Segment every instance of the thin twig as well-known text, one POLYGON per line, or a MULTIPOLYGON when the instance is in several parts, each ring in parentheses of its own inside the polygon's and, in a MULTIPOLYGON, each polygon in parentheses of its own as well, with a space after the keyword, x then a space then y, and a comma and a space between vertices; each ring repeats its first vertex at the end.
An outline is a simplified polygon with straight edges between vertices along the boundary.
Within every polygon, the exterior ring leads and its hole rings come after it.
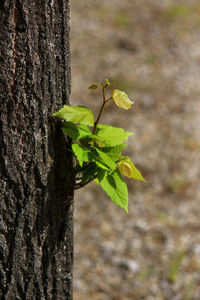
POLYGON ((107 101, 105 93, 105 88, 106 87, 102 86, 103 98, 103 103, 102 105, 98 116, 97 119, 94 124, 93 134, 96 134, 97 125, 99 121, 105 105, 107 101))

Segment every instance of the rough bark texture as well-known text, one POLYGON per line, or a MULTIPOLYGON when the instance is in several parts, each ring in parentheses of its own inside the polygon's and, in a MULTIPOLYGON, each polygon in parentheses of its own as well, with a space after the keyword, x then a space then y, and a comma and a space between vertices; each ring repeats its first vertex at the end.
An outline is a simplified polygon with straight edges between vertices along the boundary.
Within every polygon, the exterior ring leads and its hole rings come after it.
POLYGON ((70 85, 69 25, 69 0, 42 0, 38 1, 22 0, 0 0, 0 194, 0 299, 60 299, 72 299, 73 221, 73 184, 70 174, 72 166, 72 156, 65 147, 71 145, 62 134, 59 121, 53 121, 50 115, 63 105, 69 101, 70 85))

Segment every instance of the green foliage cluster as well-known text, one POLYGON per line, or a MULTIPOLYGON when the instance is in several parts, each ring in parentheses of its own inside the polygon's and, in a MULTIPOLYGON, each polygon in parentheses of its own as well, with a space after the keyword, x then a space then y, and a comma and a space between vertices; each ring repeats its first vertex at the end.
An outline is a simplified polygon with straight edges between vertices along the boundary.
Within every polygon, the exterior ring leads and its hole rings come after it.
POLYGON ((125 92, 116 89, 112 89, 112 93, 109 99, 106 95, 106 88, 110 86, 110 83, 107 78, 102 84, 92 84, 89 88, 90 90, 101 89, 103 96, 103 101, 96 122, 94 119, 92 111, 86 107, 82 106, 69 106, 65 105, 60 110, 53 114, 54 117, 58 117, 64 120, 63 125, 63 132, 73 140, 72 145, 72 150, 76 158, 76 165, 74 168, 73 173, 75 181, 75 189, 81 188, 93 180, 102 187, 111 200, 128 212, 128 191, 127 186, 122 177, 124 175, 133 179, 145 181, 143 177, 139 171, 128 156, 123 156, 122 152, 126 146, 124 143, 133 133, 125 131, 124 129, 103 124, 99 124, 99 121, 105 106, 108 101, 113 101, 117 106, 126 110, 130 109, 133 103, 129 98, 125 92))

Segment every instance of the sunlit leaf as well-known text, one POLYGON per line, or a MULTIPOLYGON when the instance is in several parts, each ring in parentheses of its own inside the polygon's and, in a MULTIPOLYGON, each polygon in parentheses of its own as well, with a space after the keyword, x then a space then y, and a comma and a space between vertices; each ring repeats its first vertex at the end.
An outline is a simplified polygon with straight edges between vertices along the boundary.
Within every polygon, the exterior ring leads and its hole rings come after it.
POLYGON ((118 145, 127 140, 129 136, 133 135, 133 133, 125 131, 124 129, 110 126, 106 125, 98 125, 96 135, 100 138, 101 138, 104 143, 104 146, 107 147, 112 147, 118 145))
POLYGON ((97 148, 95 148, 95 149, 99 155, 100 159, 101 162, 103 163, 112 170, 114 170, 116 167, 116 163, 105 153, 97 148))
POLYGON ((128 213, 128 191, 127 186, 122 177, 121 176, 120 171, 116 168, 112 174, 110 174, 105 171, 101 171, 98 175, 98 179, 101 186, 109 197, 111 198, 111 200, 121 207, 128 213))
POLYGON ((112 97, 117 106, 119 106, 119 107, 124 109, 127 110, 131 108, 131 106, 134 102, 131 101, 126 93, 122 91, 115 89, 112 92, 112 97))
POLYGON ((86 107, 82 106, 72 106, 64 105, 65 106, 51 116, 58 117, 65 120, 65 121, 69 121, 74 123, 78 123, 86 125, 93 126, 94 124, 94 120, 93 115, 91 110, 86 107))

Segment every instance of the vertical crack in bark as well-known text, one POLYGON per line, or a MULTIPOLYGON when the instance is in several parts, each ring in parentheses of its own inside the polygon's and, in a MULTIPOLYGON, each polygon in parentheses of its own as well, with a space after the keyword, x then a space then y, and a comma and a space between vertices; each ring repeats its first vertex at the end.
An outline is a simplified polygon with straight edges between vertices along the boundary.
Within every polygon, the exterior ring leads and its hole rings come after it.
POLYGON ((16 48, 17 32, 17 0, 14 0, 14 6, 13 10, 14 14, 13 19, 14 24, 13 37, 13 52, 12 56, 13 62, 13 76, 12 78, 11 93, 14 100, 15 94, 15 83, 16 69, 16 54, 17 50, 16 48))
MULTIPOLYGON (((63 22, 62 41, 61 39, 62 43, 62 47, 63 51, 62 50, 63 55, 62 60, 63 58, 63 66, 67 65, 66 64, 66 51, 65 42, 64 35, 65 27, 63 22)), ((63 87, 63 96, 62 94, 63 104, 67 103, 66 102, 66 96, 67 98, 66 91, 66 75, 64 70, 63 87)), ((64 23, 64 20, 63 21, 64 23)))
POLYGON ((62 59, 64 68, 63 76, 64 75, 63 81, 62 94, 63 106, 66 102, 67 97, 66 88, 67 84, 66 75, 66 43, 65 39, 66 35, 65 29, 66 31, 65 21, 66 23, 65 16, 66 15, 65 12, 66 12, 64 0, 62 0, 61 2, 60 0, 61 9, 64 13, 62 15, 62 21, 61 38, 62 55, 62 59))

